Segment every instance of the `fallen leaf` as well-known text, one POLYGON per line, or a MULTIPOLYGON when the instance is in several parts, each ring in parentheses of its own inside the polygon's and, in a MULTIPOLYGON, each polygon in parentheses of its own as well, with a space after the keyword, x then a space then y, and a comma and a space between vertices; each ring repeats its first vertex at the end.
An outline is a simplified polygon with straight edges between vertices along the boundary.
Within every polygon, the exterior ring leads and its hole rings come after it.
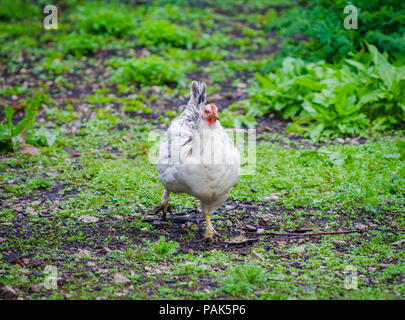
POLYGON ((263 257, 258 253, 256 251, 252 251, 252 257, 253 257, 259 260, 264 261, 265 261, 263 257))
POLYGON ((25 213, 33 216, 38 216, 38 214, 35 209, 31 207, 27 207, 25 210, 25 213))
POLYGON ((20 268, 19 271, 19 273, 26 274, 30 274, 31 272, 31 271, 25 268, 20 268))
POLYGON ((68 147, 64 147, 64 150, 68 152, 72 157, 78 157, 80 156, 80 152, 74 149, 68 147))
POLYGON ((250 241, 254 241, 257 239, 250 239, 241 234, 238 235, 238 236, 228 239, 224 240, 225 243, 232 244, 237 244, 246 243, 250 241))
POLYGON ((41 152, 41 150, 31 145, 27 144, 24 144, 20 145, 20 154, 32 156, 36 156, 40 154, 41 152))
POLYGON ((394 245, 398 247, 402 247, 405 243, 405 239, 402 239, 396 242, 391 243, 391 245, 394 245))
POLYGON ((74 257, 81 258, 85 256, 90 257, 91 257, 91 252, 89 250, 85 249, 79 249, 78 252, 73 255, 74 257))
POLYGON ((219 93, 216 93, 210 96, 211 101, 212 100, 219 100, 224 99, 224 96, 219 93))
POLYGON ((103 250, 107 253, 108 253, 113 251, 109 248, 105 246, 104 245, 103 250))
POLYGON ((281 193, 273 193, 275 194, 271 194, 263 198, 264 201, 275 201, 279 199, 281 195, 281 193))
POLYGON ((12 157, 2 157, 2 161, 4 162, 11 161, 19 162, 23 160, 21 159, 20 159, 12 157))
POLYGON ((254 226, 249 224, 246 224, 245 226, 247 230, 251 231, 255 231, 258 229, 254 226))
POLYGON ((121 297, 126 295, 129 293, 126 291, 122 292, 115 293, 116 298, 117 297, 121 297))
POLYGON ((355 228, 359 230, 360 231, 365 231, 369 228, 367 226, 361 223, 356 223, 355 226, 355 228))
POLYGON ((300 245, 296 247, 293 249, 291 249, 295 252, 299 253, 303 253, 308 246, 307 244, 304 244, 300 245))
POLYGON ((5 285, 2 289, 2 290, 5 294, 9 294, 15 296, 17 295, 17 291, 9 285, 5 285))

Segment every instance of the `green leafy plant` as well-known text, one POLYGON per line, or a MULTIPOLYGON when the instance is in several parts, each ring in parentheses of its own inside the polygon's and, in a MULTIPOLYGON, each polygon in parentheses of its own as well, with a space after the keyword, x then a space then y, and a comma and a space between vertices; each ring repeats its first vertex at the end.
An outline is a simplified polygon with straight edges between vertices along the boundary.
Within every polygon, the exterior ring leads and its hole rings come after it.
POLYGON ((38 13, 38 8, 29 1, 21 0, 0 0, 0 20, 7 21, 16 21, 29 18, 33 16, 38 13))
POLYGON ((221 285, 223 286, 223 290, 228 293, 233 295, 238 294, 244 294, 252 292, 259 286, 264 284, 266 280, 266 274, 264 269, 260 266, 248 264, 240 264, 240 263, 233 267, 229 267, 227 272, 228 276, 219 280, 221 285))
POLYGON ((30 104, 25 111, 25 118, 19 121, 18 125, 13 126, 12 120, 14 113, 14 109, 9 106, 5 106, 6 125, 2 124, 0 126, 0 151, 11 151, 15 148, 13 140, 25 129, 27 130, 31 129, 35 120, 36 114, 37 105, 33 104, 30 104))
POLYGON ((179 245, 177 242, 171 241, 167 241, 165 237, 161 236, 157 242, 153 243, 152 247, 155 254, 159 256, 169 256, 173 255, 176 251, 179 245))
POLYGON ((348 59, 338 65, 329 65, 322 61, 314 63, 309 63, 299 59, 289 57, 284 60, 280 69, 264 76, 259 74, 256 76, 257 84, 250 90, 252 103, 259 103, 258 108, 265 114, 271 112, 276 113, 287 119, 295 119, 294 123, 289 130, 315 138, 321 135, 328 136, 334 133, 345 135, 358 134, 369 127, 375 130, 390 130, 404 127, 405 101, 405 67, 395 67, 372 45, 368 45, 369 53, 362 52, 356 56, 356 60, 348 59))
POLYGON ((220 116, 221 118, 221 124, 226 127, 239 128, 245 126, 249 128, 253 128, 256 123, 255 117, 263 115, 262 111, 258 108, 257 104, 251 104, 249 100, 242 100, 233 104, 227 108, 222 111, 220 116))
POLYGON ((103 40, 100 36, 95 36, 90 34, 73 32, 61 37, 60 41, 58 42, 58 46, 59 50, 66 54, 70 54, 76 56, 80 56, 91 53, 95 52, 99 48, 101 47, 103 40))
POLYGON ((104 35, 123 36, 131 32, 135 25, 131 16, 129 8, 124 5, 115 3, 113 4, 109 4, 94 2, 96 3, 91 3, 78 7, 74 16, 73 19, 78 22, 79 30, 83 30, 87 33, 91 34, 104 35))
POLYGON ((156 55, 151 55, 143 58, 132 58, 128 59, 120 58, 113 58, 107 61, 107 64, 113 66, 115 69, 111 78, 113 83, 124 84, 133 82, 144 85, 151 85, 174 84, 184 85, 184 77, 187 67, 191 67, 185 64, 181 64, 174 61, 164 59, 156 55))
POLYGON ((166 20, 153 20, 147 21, 140 28, 135 31, 135 34, 138 44, 153 48, 174 47, 181 47, 191 49, 193 43, 192 32, 188 29, 184 27, 176 25, 166 20))
POLYGON ((285 42, 282 46, 282 55, 292 55, 307 58, 312 60, 323 59, 329 62, 338 62, 349 53, 360 49, 364 40, 377 46, 380 51, 387 51, 393 56, 404 56, 405 52, 404 41, 405 21, 404 17, 405 11, 405 3, 400 0, 393 0, 382 3, 376 0, 355 0, 348 3, 346 0, 333 1, 329 0, 316 0, 311 2, 305 7, 295 6, 283 12, 279 18, 271 21, 267 26, 267 30, 277 30, 282 36, 305 35, 307 42, 293 41, 285 42), (352 4, 357 8, 358 18, 358 29, 345 29, 342 24, 347 15, 344 11, 345 5, 352 4))
POLYGON ((141 246, 134 246, 134 248, 129 248, 126 254, 129 259, 133 257, 138 260, 153 261, 157 261, 168 258, 172 257, 177 251, 179 243, 169 240, 169 241, 163 236, 161 236, 158 241, 154 242, 146 239, 145 241, 145 245, 141 246))

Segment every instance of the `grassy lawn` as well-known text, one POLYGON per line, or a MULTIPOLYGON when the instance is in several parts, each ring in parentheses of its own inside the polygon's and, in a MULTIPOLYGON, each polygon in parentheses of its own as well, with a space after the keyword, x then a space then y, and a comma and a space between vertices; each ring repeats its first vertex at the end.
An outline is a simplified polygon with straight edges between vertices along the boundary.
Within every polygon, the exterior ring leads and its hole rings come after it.
MULTIPOLYGON (((295 9, 296 1, 253 1, 247 6, 238 2, 231 7, 227 1, 206 1, 204 6, 146 5, 128 8, 125 4, 92 5, 81 2, 62 1, 58 30, 43 30, 41 16, 35 17, 36 5, 23 5, 11 15, 7 9, 12 2, 2 0, 0 10, 0 36, 4 44, 0 49, 0 105, 13 107, 13 127, 23 119, 29 106, 36 106, 35 122, 27 130, 27 142, 39 148, 41 154, 34 156, 20 154, 16 136, 10 148, 2 150, 0 160, 0 299, 379 299, 404 299, 405 293, 405 196, 404 133, 396 125, 401 119, 387 118, 384 129, 364 129, 363 122, 353 124, 354 132, 325 125, 322 132, 311 127, 313 119, 298 123, 282 114, 253 105, 255 94, 248 90, 258 85, 256 75, 276 60, 276 53, 288 47, 287 42, 294 38, 280 28, 275 31, 265 29, 268 24, 277 20, 283 10, 295 9), (149 213, 160 200, 163 190, 154 163, 149 159, 157 143, 151 139, 151 131, 166 128, 187 102, 188 86, 193 79, 207 82, 208 103, 215 103, 224 115, 223 125, 256 128, 256 163, 252 174, 242 176, 224 205, 213 217, 213 224, 223 238, 214 244, 203 241, 204 221, 197 200, 186 195, 172 195, 175 216, 166 221, 149 213), (50 266, 56 268, 57 286, 50 285, 50 266), (291 131, 292 123, 312 131, 291 131), (252 108, 244 109, 247 99, 253 96, 252 108)), ((6 112, 3 106, 0 110, 0 122, 6 125, 6 112)))

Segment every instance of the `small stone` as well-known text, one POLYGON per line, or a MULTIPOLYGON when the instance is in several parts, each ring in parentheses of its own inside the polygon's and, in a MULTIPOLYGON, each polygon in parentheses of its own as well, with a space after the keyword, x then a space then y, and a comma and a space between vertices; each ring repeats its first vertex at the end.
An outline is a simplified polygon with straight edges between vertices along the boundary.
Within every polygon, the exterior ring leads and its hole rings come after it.
POLYGON ((351 139, 349 142, 349 144, 354 145, 359 144, 359 141, 356 139, 351 139))
POLYGON ((281 195, 281 193, 273 193, 275 194, 271 194, 263 198, 264 201, 275 201, 279 199, 281 195))
POLYGON ((265 229, 263 228, 258 228, 256 232, 258 234, 260 234, 264 233, 265 229))
POLYGON ((118 283, 119 284, 126 284, 131 282, 132 281, 127 278, 121 273, 116 273, 114 276, 114 282, 118 283))
POLYGON ((271 214, 262 214, 257 216, 259 221, 259 224, 266 226, 270 226, 276 223, 277 219, 277 217, 271 214))
POLYGON ((37 292, 37 293, 41 291, 43 287, 44 286, 40 283, 37 283, 39 284, 34 284, 36 285, 32 286, 32 291, 37 292))
POLYGON ((367 230, 368 229, 367 226, 361 223, 356 223, 355 226, 356 230, 357 228, 358 230, 363 232, 367 230))
POLYGON ((291 139, 295 139, 299 138, 299 134, 296 132, 289 132, 291 133, 287 134, 287 137, 291 139))
POLYGON ((98 218, 93 216, 86 214, 88 215, 83 215, 78 218, 78 220, 79 220, 86 224, 94 222, 96 222, 100 219, 98 218))
POLYGON ((307 247, 309 245, 305 244, 302 244, 298 246, 293 249, 295 252, 299 253, 303 253, 307 247))
POLYGON ((17 295, 17 291, 9 285, 5 285, 2 289, 2 290, 5 294, 9 294, 15 296, 17 295))

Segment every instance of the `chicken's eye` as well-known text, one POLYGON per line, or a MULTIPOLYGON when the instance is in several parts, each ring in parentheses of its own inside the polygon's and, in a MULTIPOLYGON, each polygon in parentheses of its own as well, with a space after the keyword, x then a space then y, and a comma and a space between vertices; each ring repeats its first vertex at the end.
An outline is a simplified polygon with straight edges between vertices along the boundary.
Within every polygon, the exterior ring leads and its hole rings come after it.
POLYGON ((207 114, 211 113, 207 110, 205 110, 203 111, 207 114))

